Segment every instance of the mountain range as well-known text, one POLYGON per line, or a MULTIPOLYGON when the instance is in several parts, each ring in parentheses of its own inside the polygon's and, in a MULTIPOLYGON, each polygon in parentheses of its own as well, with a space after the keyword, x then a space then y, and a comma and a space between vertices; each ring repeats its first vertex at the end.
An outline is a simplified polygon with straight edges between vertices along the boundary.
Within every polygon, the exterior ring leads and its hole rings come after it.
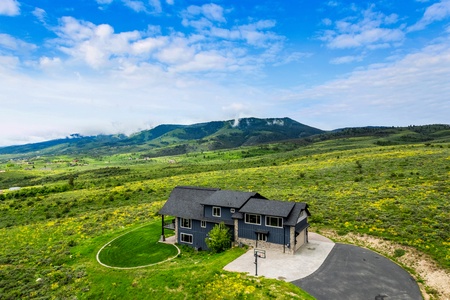
POLYGON ((148 130, 144 130, 128 136, 122 134, 110 135, 83 136, 79 134, 73 134, 65 138, 30 144, 4 147, 0 148, 0 154, 31 155, 73 155, 90 153, 100 155, 131 152, 145 152, 147 156, 175 155, 195 151, 202 151, 232 148, 286 140, 302 138, 322 133, 326 131, 302 124, 289 118, 244 118, 237 120, 215 121, 190 125, 176 125, 170 124, 160 125, 148 130))
POLYGON ((16 158, 43 155, 85 155, 98 156, 132 152, 139 153, 144 157, 152 157, 183 154, 192 152, 234 148, 244 146, 250 146, 276 142, 287 141, 304 144, 331 139, 348 138, 359 136, 372 136, 375 144, 382 146, 397 144, 434 141, 447 143, 450 139, 450 125, 431 125, 400 127, 359 127, 338 129, 330 131, 326 131, 303 124, 289 118, 243 118, 237 120, 215 121, 190 125, 184 125, 166 124, 157 126, 149 130, 144 130, 128 136, 122 134, 108 135, 84 136, 77 134, 73 134, 65 138, 30 144, 4 147, 0 148, 0 155, 5 155, 5 158, 16 158))

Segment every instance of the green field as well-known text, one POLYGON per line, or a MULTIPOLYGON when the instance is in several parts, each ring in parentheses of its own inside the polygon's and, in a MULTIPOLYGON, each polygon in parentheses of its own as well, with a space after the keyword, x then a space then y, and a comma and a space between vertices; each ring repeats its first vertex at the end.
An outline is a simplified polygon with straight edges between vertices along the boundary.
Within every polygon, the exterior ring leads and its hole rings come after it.
MULTIPOLYGON (((284 143, 218 151, 185 154, 178 156, 146 159, 135 153, 106 156, 54 157, 36 157, 18 160, 0 159, 0 188, 5 190, 0 196, 0 299, 35 298, 128 298, 140 298, 150 295, 164 299, 209 299, 215 297, 230 299, 292 298, 309 299, 297 287, 281 281, 254 278, 223 271, 222 267, 242 253, 244 249, 233 249, 222 254, 199 253, 183 248, 181 256, 171 261, 152 267, 133 270, 117 270, 101 267, 94 258, 99 249, 114 238, 146 224, 161 224, 157 213, 175 185, 193 185, 257 192, 268 198, 289 201, 306 201, 312 214, 310 221, 312 230, 331 228, 342 234, 349 232, 369 234, 410 246, 432 257, 442 269, 450 270, 450 143, 446 140, 430 143, 415 143, 383 146, 382 139, 368 136, 317 141, 310 143, 284 143), (7 190, 17 186, 22 188, 16 191, 7 190)), ((131 260, 116 253, 105 253, 110 263, 120 266, 131 260)), ((136 251, 140 252, 136 236, 131 235, 136 251)))

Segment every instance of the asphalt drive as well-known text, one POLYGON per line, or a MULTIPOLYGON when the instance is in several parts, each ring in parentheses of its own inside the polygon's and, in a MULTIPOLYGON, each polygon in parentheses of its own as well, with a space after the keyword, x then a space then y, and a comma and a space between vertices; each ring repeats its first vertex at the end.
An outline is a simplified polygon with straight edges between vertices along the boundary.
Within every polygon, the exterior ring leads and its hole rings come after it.
POLYGON ((423 299, 417 284, 410 274, 390 260, 370 250, 351 245, 343 244, 336 244, 330 253, 318 270, 306 277, 292 282, 319 300, 335 300, 339 299, 352 300, 415 300, 423 299))

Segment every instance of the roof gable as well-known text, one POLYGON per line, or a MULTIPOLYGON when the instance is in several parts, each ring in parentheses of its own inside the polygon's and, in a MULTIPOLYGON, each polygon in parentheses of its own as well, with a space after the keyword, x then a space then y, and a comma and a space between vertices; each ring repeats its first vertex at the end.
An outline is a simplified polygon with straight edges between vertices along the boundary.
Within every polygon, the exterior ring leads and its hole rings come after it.
POLYGON ((308 205, 305 203, 301 202, 297 202, 292 210, 292 211, 288 218, 285 222, 284 224, 288 226, 294 226, 297 222, 300 215, 303 210, 305 210, 307 215, 309 216, 310 215, 308 210, 307 209, 308 205))
POLYGON ((280 201, 263 199, 251 198, 238 212, 245 213, 252 213, 265 215, 282 217, 286 218, 290 213, 296 204, 293 202, 280 201))

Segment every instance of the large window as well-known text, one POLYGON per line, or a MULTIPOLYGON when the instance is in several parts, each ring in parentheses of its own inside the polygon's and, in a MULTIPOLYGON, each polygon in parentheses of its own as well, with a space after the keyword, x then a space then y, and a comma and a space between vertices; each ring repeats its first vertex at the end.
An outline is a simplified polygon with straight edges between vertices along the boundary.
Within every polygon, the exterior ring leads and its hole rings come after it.
POLYGON ((185 228, 186 228, 190 229, 191 227, 191 219, 187 219, 181 218, 180 221, 180 227, 185 228))
POLYGON ((213 207, 212 214, 214 217, 220 217, 221 215, 221 208, 219 207, 213 207))
POLYGON ((266 226, 275 227, 283 227, 283 221, 281 217, 266 216, 266 226))
POLYGON ((193 242, 193 236, 190 234, 181 233, 181 242, 192 244, 193 242))
POLYGON ((245 214, 245 223, 252 224, 261 225, 261 217, 260 215, 252 214, 245 214))

